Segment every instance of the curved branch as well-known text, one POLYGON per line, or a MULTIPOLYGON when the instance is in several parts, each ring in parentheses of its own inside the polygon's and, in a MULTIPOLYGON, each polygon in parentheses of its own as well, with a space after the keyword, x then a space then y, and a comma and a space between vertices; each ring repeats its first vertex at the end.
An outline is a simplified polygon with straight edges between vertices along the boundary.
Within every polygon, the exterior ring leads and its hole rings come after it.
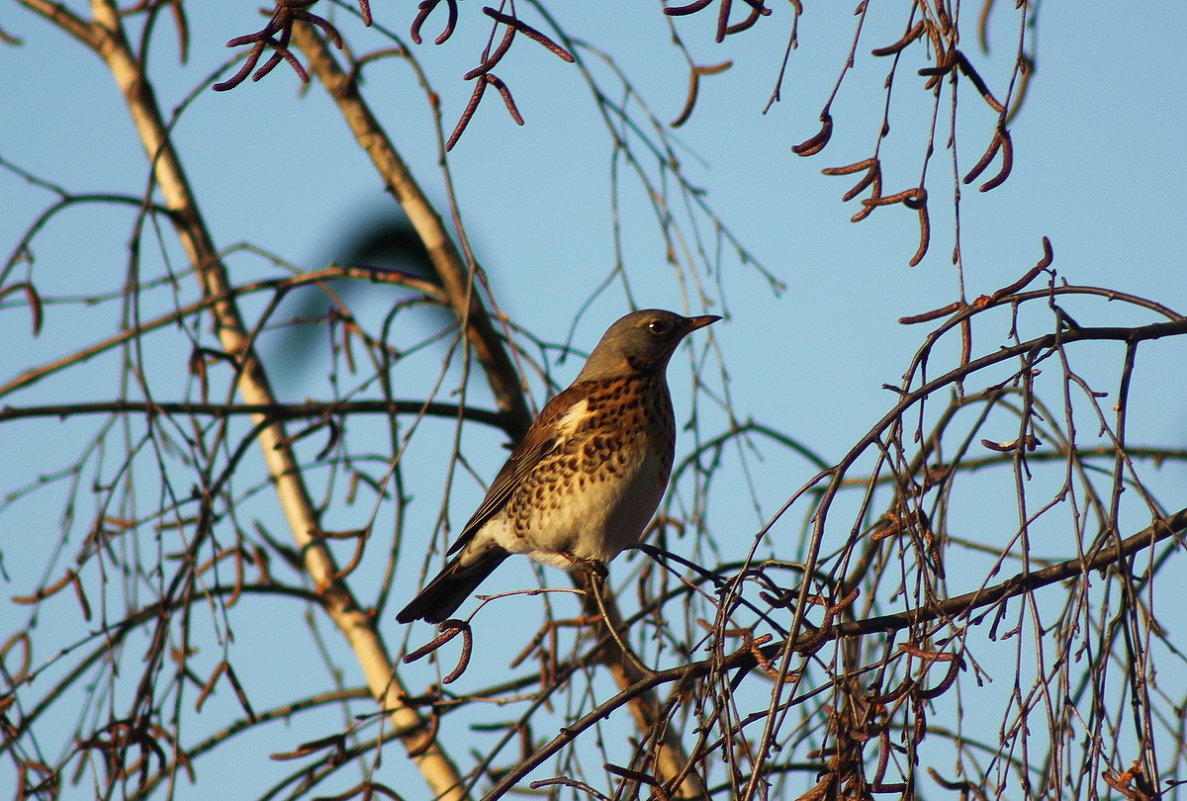
MULTIPOLYGON (((777 659, 782 652, 819 647, 823 642, 877 633, 885 633, 943 619, 967 616, 977 609, 1095 570, 1099 570, 1173 536, 1180 537, 1187 534, 1187 507, 1110 547, 1103 548, 1093 555, 1068 560, 1038 571, 1020 573, 1000 583, 936 603, 878 617, 844 622, 828 630, 810 631, 798 636, 795 642, 778 641, 757 649, 764 659, 777 659)), ((534 752, 501 778, 484 799, 492 800, 501 797, 529 773, 597 722, 606 719, 624 704, 665 684, 682 684, 715 672, 722 673, 735 669, 749 670, 759 665, 759 658, 754 649, 743 647, 721 658, 712 658, 657 672, 641 678, 563 729, 553 740, 534 752)))

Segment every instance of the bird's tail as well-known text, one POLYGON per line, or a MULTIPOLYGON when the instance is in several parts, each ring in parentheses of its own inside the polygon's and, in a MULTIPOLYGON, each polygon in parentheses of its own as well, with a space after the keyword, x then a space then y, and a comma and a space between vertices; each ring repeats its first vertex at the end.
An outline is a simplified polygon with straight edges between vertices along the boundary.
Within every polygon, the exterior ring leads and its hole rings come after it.
POLYGON ((463 552, 454 557, 438 575, 416 595, 408 605, 398 613, 396 618, 399 623, 407 623, 419 619, 436 624, 448 619, 456 610, 493 571, 508 556, 508 552, 499 547, 475 556, 463 552), (470 556, 466 564, 461 563, 463 556, 470 556))

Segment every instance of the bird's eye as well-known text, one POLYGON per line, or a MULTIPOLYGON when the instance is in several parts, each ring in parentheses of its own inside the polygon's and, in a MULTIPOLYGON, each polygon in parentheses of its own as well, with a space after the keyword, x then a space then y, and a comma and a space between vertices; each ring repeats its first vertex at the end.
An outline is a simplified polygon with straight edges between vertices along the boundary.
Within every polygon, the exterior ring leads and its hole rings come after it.
POLYGON ((657 335, 664 335, 668 333, 670 329, 669 324, 665 321, 661 320, 654 320, 648 323, 647 327, 650 332, 657 335))

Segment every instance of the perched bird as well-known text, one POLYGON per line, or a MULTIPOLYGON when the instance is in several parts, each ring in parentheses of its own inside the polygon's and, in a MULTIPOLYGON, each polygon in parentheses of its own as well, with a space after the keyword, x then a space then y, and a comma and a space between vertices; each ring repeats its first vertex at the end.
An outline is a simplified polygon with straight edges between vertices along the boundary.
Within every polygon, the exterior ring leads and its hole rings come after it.
POLYGON ((448 552, 454 558, 396 617, 403 624, 420 618, 434 624, 445 620, 510 553, 523 553, 536 561, 566 569, 581 565, 608 563, 627 546, 638 542, 666 489, 673 461, 675 426, 665 369, 677 345, 688 333, 721 319, 716 316, 684 317, 668 311, 650 309, 627 314, 608 328, 571 386, 554 397, 541 411, 490 487, 486 496, 448 552))

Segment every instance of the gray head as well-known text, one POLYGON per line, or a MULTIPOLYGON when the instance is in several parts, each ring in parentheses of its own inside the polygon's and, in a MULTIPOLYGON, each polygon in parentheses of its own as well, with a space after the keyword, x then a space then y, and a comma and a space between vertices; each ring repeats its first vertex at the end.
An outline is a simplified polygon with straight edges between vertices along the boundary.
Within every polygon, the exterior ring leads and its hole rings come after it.
POLYGON ((713 315, 686 317, 664 310, 648 309, 628 314, 611 325, 592 352, 576 380, 597 380, 651 372, 662 372, 680 341, 689 333, 721 319, 713 315))

